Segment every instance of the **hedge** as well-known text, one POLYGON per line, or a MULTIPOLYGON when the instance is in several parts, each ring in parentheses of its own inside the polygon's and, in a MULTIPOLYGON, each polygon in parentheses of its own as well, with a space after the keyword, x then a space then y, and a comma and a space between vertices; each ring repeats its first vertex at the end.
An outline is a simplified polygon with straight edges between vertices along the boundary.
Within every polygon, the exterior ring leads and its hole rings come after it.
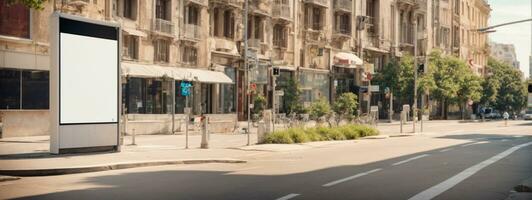
POLYGON ((379 131, 375 128, 363 125, 350 124, 331 128, 327 127, 303 128, 301 127, 285 129, 285 130, 276 131, 266 136, 264 143, 287 144, 298 143, 302 143, 314 141, 337 140, 350 140, 368 136, 378 135, 379 131))

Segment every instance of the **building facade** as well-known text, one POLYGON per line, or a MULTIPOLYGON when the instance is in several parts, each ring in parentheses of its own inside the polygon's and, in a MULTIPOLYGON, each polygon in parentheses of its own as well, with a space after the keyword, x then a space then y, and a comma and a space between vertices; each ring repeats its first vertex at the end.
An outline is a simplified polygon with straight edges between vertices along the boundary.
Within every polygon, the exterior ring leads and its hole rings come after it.
MULTIPOLYGON (((418 44, 416 53, 420 61, 435 47, 470 61, 472 69, 481 74, 487 61, 486 36, 469 30, 486 26, 490 8, 483 0, 248 0, 249 15, 244 16, 246 5, 245 0, 146 0, 46 1, 43 10, 32 10, 19 5, 7 6, 5 1, 0 0, 0 68, 1 84, 0 112, 2 116, 4 137, 14 136, 47 134, 49 50, 49 18, 53 12, 61 12, 99 20, 114 21, 122 26, 122 61, 123 105, 127 119, 126 133, 135 130, 137 134, 169 133, 183 130, 186 97, 181 94, 181 82, 191 82, 194 86, 188 101, 194 115, 206 114, 211 117, 211 130, 215 132, 233 132, 237 126, 237 120, 247 120, 248 98, 252 101, 260 95, 266 98, 266 108, 286 112, 283 97, 275 95, 275 90, 284 90, 290 78, 298 81, 302 89, 302 104, 307 105, 319 99, 332 101, 343 92, 353 92, 360 95, 361 109, 365 112, 368 96, 364 93, 367 83, 361 75, 365 72, 378 73, 384 65, 407 54, 414 55, 414 40, 418 44), (278 77, 272 77, 272 66, 281 69, 278 77), (28 118, 35 119, 33 127, 26 123, 28 118), (248 38, 248 51, 244 52, 246 34, 248 38), (254 90, 248 97, 248 87, 254 90), (252 84, 247 86, 247 77, 252 84)), ((383 89, 372 92, 371 105, 383 106, 384 98, 383 89)))
POLYGON ((516 55, 515 48, 513 44, 506 44, 491 42, 489 43, 490 47, 490 56, 498 60, 516 68, 519 69, 520 65, 519 66, 519 61, 517 61, 516 55))

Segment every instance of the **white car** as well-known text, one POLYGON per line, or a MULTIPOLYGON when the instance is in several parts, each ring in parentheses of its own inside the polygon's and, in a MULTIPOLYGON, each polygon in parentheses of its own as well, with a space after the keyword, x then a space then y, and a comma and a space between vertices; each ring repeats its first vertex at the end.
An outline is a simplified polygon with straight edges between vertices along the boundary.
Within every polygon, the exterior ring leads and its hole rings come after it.
POLYGON ((532 120, 532 112, 530 111, 527 112, 527 113, 523 115, 523 119, 526 120, 532 120))

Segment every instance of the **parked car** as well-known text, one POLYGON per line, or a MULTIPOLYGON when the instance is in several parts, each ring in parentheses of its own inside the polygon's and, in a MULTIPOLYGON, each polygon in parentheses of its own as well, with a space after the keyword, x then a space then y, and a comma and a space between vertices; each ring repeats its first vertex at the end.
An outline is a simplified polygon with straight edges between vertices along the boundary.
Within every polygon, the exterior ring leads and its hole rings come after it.
POLYGON ((527 112, 523 115, 523 119, 526 120, 532 120, 532 110, 528 110, 530 111, 525 111, 527 112))
POLYGON ((498 119, 502 118, 502 115, 498 112, 493 109, 489 108, 485 109, 484 117, 487 119, 498 119))

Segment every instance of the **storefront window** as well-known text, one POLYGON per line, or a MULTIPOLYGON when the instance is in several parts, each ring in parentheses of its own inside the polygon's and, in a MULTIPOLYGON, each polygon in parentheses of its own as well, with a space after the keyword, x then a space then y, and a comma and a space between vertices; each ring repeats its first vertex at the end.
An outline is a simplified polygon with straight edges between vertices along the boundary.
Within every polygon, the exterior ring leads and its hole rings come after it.
POLYGON ((306 72, 301 72, 299 77, 302 89, 302 97, 304 102, 312 102, 317 100, 321 98, 326 98, 324 99, 329 100, 329 96, 330 82, 328 74, 324 73, 306 72))
POLYGON ((129 78, 128 82, 127 91, 127 99, 128 113, 151 114, 166 114, 171 112, 171 95, 168 89, 169 87, 167 83, 161 80, 152 79, 134 78, 129 78))
POLYGON ((49 109, 49 72, 45 71, 24 70, 6 69, 0 69, 0 109, 49 109))
MULTIPOLYGON (((235 84, 220 84, 220 99, 221 113, 232 113, 236 112, 235 98, 236 90, 235 84)), ((235 68, 230 67, 226 67, 224 70, 225 74, 232 79, 233 82, 236 83, 236 72, 235 68)))

